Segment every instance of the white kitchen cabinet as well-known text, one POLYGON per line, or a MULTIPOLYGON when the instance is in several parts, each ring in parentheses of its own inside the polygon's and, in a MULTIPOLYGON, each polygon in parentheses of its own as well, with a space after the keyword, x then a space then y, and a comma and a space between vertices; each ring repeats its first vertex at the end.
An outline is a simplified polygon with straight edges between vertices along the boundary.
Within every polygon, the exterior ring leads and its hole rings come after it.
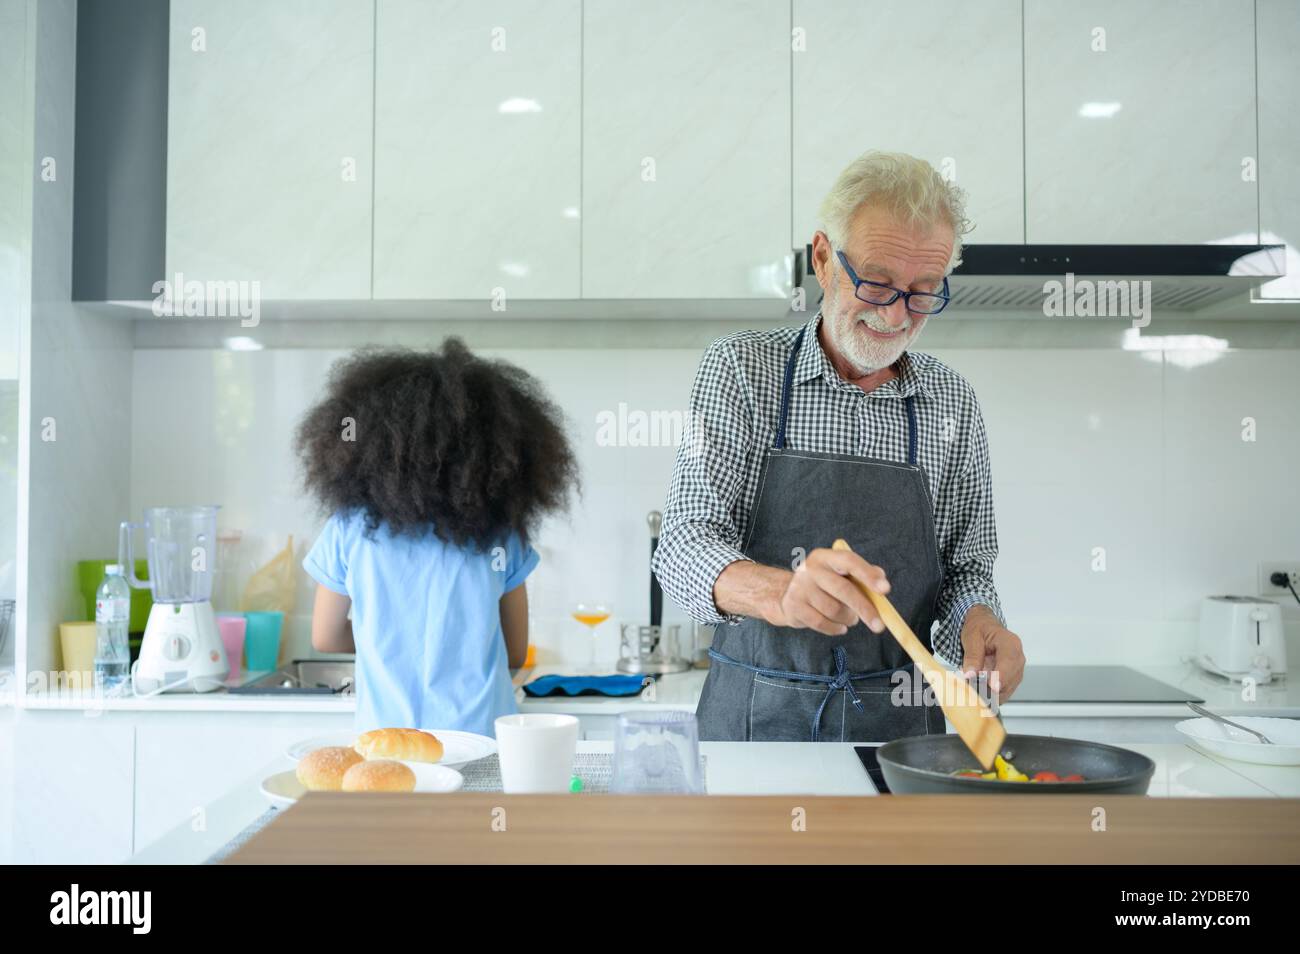
POLYGON ((134 731, 129 720, 116 713, 87 711, 44 713, 18 712, 13 727, 12 861, 19 864, 117 864, 132 854, 134 731))
POLYGON ((669 298, 782 299, 790 293, 790 36, 788 0, 635 3, 630 0, 586 0, 583 33, 582 295, 588 299, 669 298))
POLYGON ((855 158, 867 150, 902 151, 926 160, 968 192, 967 216, 976 228, 964 238, 969 243, 1023 243, 1021 0, 990 0, 978 3, 950 0, 794 0, 793 109, 793 247, 804 247, 821 226, 818 208, 840 172, 855 158))
POLYGON ((1261 243, 1286 243, 1286 276, 1261 286, 1259 297, 1300 301, 1300 181, 1296 174, 1296 164, 1300 157, 1300 111, 1297 107, 1297 91, 1300 87, 1300 6, 1293 0, 1258 0, 1257 7, 1259 127, 1259 179, 1261 243))
POLYGON ((0 863, 119 863, 178 825, 188 825, 198 836, 207 822, 202 808, 244 781, 294 743, 319 736, 352 732, 353 712, 231 711, 197 712, 164 711, 27 710, 0 710, 0 838, 0 863))
POLYGON ((377 0, 376 45, 374 297, 392 299, 488 299, 495 295, 531 299, 578 299, 580 258, 581 0, 502 0, 429 4, 423 0, 377 0))
POLYGON ((330 715, 315 714, 220 712, 182 715, 151 713, 136 724, 135 821, 134 851, 138 851, 178 825, 187 823, 197 834, 208 824, 202 809, 284 752, 290 745, 317 736, 352 732, 353 713, 330 715))
POLYGON ((370 298, 374 0, 173 0, 170 7, 166 253, 166 277, 182 273, 186 281, 259 283, 256 293, 265 299, 361 299, 370 298))
POLYGON ((1027 240, 1032 243, 1168 243, 1255 242, 1258 224, 1257 188, 1248 168, 1256 156, 1254 24, 1253 0, 1148 0, 1142 3, 1108 0, 1081 4, 1068 0, 1036 0, 1025 5, 1025 109, 1027 240))

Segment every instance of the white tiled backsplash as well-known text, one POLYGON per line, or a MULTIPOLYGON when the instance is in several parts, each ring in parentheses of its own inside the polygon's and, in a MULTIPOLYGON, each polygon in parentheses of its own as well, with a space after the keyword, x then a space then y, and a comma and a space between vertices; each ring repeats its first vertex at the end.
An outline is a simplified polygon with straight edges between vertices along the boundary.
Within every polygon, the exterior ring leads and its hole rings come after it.
MULTIPOLYGON (((1211 593, 1255 593, 1257 564, 1265 558, 1300 562, 1300 508, 1294 496, 1300 457, 1300 351, 1236 350, 1219 353, 955 348, 931 352, 971 380, 982 405, 991 447, 1000 549, 996 578, 1010 626, 1023 637, 1030 663, 1170 663, 1193 647, 1199 599, 1211 593), (1242 440, 1244 418, 1255 421, 1255 441, 1242 440), (1104 548, 1105 570, 1098 570, 1096 548, 1104 548)), ((286 349, 245 352, 193 349, 138 349, 134 355, 131 515, 150 505, 220 502, 222 527, 245 531, 250 559, 267 560, 293 534, 301 558, 323 519, 302 493, 291 441, 299 416, 320 395, 327 369, 343 351, 286 349)), ((602 655, 612 661, 617 621, 644 621, 648 615, 648 512, 662 506, 676 449, 670 446, 598 446, 598 414, 684 412, 701 349, 530 349, 480 351, 516 363, 543 382, 568 418, 583 474, 583 493, 569 514, 547 521, 536 544, 544 559, 529 583, 534 637, 545 661, 584 659, 583 631, 566 616, 572 602, 605 600, 615 619, 603 627, 602 655)), ((309 652, 310 584, 303 573, 297 618, 289 625, 293 652, 309 652)), ((1293 663, 1300 665, 1296 637, 1300 606, 1284 606, 1293 663)), ((664 621, 686 621, 685 615, 668 601, 664 621)))

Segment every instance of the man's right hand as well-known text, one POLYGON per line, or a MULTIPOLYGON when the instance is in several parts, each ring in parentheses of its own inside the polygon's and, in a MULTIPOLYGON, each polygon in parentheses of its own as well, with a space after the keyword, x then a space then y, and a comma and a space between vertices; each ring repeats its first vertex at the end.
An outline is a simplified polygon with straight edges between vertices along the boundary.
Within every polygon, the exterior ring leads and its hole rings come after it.
POLYGON ((890 585, 882 568, 868 562, 852 551, 819 548, 811 551, 803 562, 793 571, 775 609, 765 614, 772 625, 812 629, 826 635, 844 635, 860 618, 874 633, 883 633, 886 627, 871 602, 851 580, 856 579, 877 593, 888 594, 890 585))

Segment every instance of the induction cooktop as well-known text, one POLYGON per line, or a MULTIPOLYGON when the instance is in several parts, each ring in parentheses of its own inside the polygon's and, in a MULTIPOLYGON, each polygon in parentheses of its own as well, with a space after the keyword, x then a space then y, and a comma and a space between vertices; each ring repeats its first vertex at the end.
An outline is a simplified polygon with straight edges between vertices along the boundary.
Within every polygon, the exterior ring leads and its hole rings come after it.
POLYGON ((1124 666, 1030 666, 1026 667, 1022 682, 1008 702, 1015 703, 1176 703, 1189 701, 1204 702, 1203 697, 1164 683, 1124 666))

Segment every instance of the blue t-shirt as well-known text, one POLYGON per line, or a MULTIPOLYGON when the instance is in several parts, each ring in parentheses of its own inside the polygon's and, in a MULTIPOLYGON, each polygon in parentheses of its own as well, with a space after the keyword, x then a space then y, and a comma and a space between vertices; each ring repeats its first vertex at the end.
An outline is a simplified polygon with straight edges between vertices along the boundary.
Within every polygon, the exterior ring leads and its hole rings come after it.
POLYGON ((499 613, 500 597, 522 584, 540 560, 535 550, 515 536, 484 552, 453 546, 431 534, 393 536, 383 524, 367 538, 364 513, 340 511, 328 520, 304 561, 304 568, 321 585, 351 598, 356 658, 356 732, 389 727, 463 730, 494 737, 494 719, 517 711, 499 613))

